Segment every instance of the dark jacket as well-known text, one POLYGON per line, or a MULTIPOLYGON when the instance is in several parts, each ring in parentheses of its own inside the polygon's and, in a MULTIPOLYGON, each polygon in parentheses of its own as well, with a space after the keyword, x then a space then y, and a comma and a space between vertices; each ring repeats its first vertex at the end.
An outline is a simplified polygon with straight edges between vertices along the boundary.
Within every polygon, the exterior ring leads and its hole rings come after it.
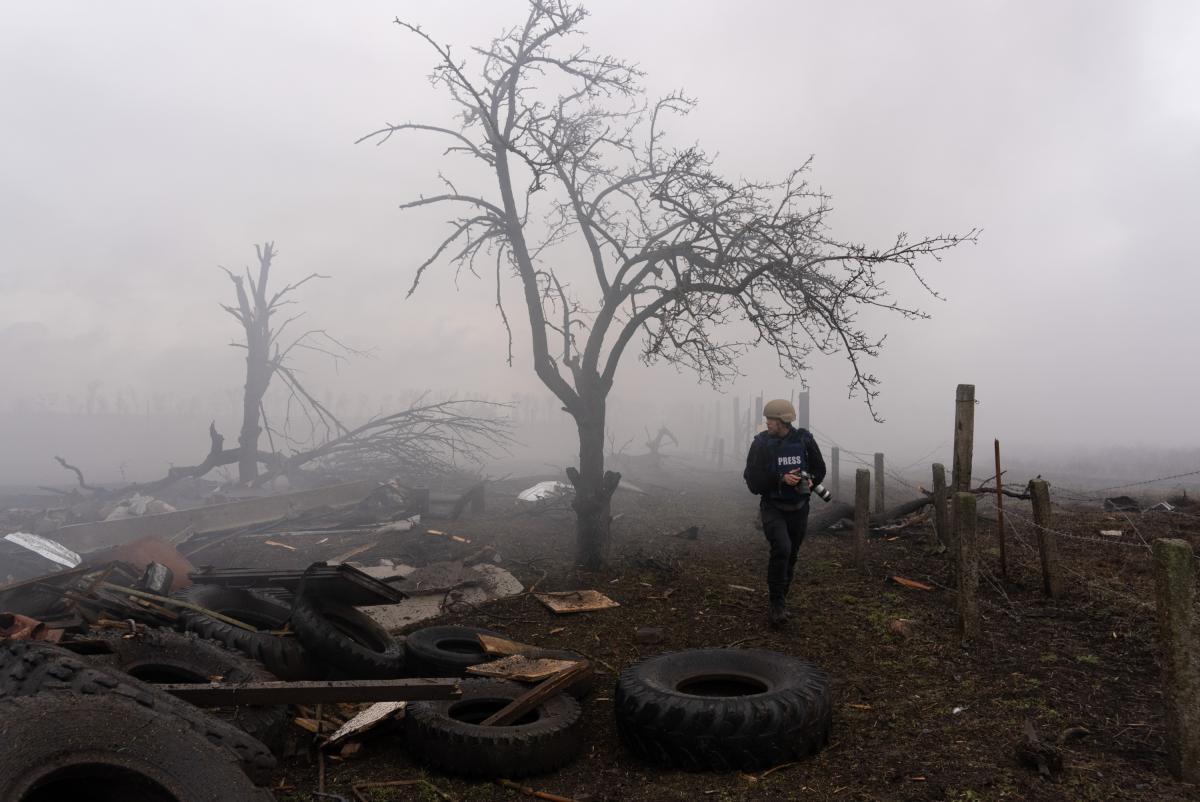
POLYGON ((789 504, 806 503, 809 490, 803 484, 792 489, 781 480, 788 466, 778 465, 777 454, 783 446, 800 446, 804 457, 805 467, 814 484, 820 484, 826 476, 826 468, 820 449, 811 434, 805 429, 792 427, 791 432, 784 438, 776 438, 763 431, 756 435, 752 442, 748 453, 743 477, 750 492, 777 503, 789 504))

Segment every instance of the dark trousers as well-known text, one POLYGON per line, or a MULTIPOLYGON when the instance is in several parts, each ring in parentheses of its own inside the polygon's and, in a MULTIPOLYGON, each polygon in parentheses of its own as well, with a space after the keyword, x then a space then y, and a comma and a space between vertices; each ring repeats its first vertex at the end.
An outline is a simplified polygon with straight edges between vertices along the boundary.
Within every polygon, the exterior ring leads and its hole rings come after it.
POLYGON ((764 533, 770 548, 767 576, 770 601, 772 606, 783 606, 794 575, 799 548, 806 534, 809 508, 806 503, 797 511, 781 510, 768 501, 763 501, 760 507, 764 533))

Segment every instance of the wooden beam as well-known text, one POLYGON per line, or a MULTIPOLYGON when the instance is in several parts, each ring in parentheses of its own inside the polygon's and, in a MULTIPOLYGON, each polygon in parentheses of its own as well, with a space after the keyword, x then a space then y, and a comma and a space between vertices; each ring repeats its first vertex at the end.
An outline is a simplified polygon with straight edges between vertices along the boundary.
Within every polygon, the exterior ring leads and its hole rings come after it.
POLYGON ((556 675, 543 681, 512 701, 503 708, 480 723, 484 726, 508 726, 539 706, 546 700, 560 693, 588 668, 586 662, 580 662, 556 675))
POLYGON ((343 681, 265 682, 232 684, 212 683, 180 684, 157 684, 156 688, 200 707, 216 707, 249 705, 310 704, 340 702, 418 701, 460 698, 462 692, 457 678, 409 678, 395 679, 343 681))

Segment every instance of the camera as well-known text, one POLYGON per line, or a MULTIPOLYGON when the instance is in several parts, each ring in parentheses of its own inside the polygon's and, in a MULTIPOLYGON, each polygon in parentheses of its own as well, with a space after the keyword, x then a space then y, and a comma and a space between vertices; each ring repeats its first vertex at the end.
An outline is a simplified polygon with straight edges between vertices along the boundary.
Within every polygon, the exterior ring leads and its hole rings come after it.
MULTIPOLYGON (((814 494, 818 496, 825 502, 830 502, 832 498, 832 493, 821 484, 813 484, 811 491, 814 494)), ((804 471, 800 471, 800 476, 804 479, 811 480, 811 475, 804 471)))

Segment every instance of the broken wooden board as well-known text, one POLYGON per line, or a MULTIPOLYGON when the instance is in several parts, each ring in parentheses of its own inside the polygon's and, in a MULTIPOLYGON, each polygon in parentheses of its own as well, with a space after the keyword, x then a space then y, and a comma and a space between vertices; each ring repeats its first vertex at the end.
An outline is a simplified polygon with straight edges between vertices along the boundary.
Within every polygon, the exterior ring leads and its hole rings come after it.
POLYGON ((373 704, 362 711, 349 720, 330 736, 326 746, 332 746, 347 738, 360 735, 403 712, 407 703, 403 701, 391 701, 373 704))
POLYGON ((528 653, 536 651, 538 647, 486 634, 477 634, 477 638, 487 654, 515 655, 528 653))
POLYGON ((571 667, 579 661, 548 658, 533 658, 520 654, 514 654, 498 660, 468 667, 466 671, 470 674, 486 677, 508 679, 523 682, 540 682, 571 667))
POLYGON ((930 591, 934 590, 933 586, 921 582, 896 575, 888 577, 892 582, 911 589, 930 591))
POLYGON ((615 601, 596 590, 580 590, 576 591, 534 593, 535 597, 556 614, 565 614, 607 609, 621 606, 615 601))

